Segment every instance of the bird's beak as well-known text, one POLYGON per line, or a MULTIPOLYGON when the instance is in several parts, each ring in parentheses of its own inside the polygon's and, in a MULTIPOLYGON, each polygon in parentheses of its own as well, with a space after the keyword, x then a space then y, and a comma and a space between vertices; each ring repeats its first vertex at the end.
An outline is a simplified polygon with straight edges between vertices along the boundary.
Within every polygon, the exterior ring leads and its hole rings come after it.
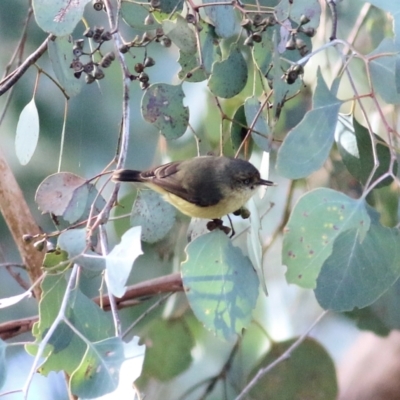
POLYGON ((271 181, 267 180, 260 179, 258 182, 258 185, 272 186, 276 186, 277 184, 271 181))

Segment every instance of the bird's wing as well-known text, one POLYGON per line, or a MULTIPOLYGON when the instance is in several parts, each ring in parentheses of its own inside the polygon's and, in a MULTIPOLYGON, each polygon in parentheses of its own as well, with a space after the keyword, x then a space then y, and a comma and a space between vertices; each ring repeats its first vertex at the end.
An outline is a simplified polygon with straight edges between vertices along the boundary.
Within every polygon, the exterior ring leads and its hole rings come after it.
POLYGON ((201 207, 205 207, 217 204, 220 199, 219 191, 209 185, 209 182, 205 182, 198 179, 196 175, 191 175, 191 179, 189 183, 180 170, 180 166, 183 162, 171 162, 171 163, 160 166, 152 170, 143 172, 142 175, 143 179, 161 187, 165 190, 189 202, 197 205, 201 207))

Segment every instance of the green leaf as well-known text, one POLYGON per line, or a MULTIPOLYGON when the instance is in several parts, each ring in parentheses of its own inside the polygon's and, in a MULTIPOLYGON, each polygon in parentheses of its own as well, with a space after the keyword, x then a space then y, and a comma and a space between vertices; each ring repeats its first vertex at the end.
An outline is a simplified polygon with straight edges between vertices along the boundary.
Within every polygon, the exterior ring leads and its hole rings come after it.
POLYGON ((253 124, 254 119, 257 117, 256 121, 253 127, 254 130, 251 134, 252 138, 259 148, 266 152, 270 151, 272 139, 269 127, 264 111, 259 112, 261 104, 255 96, 246 99, 244 106, 247 123, 249 127, 253 124))
MULTIPOLYGON (((93 301, 82 294, 78 288, 71 291, 65 316, 89 341, 97 341, 102 340, 113 335, 113 326, 108 314, 97 306, 93 301)), ((46 360, 41 366, 39 370, 41 374, 46 375, 53 371, 65 371, 70 375, 79 365, 86 350, 86 344, 64 323, 60 323, 49 342, 53 346, 46 348, 45 352, 46 360)), ((40 341, 53 323, 58 314, 66 288, 66 282, 63 273, 57 276, 53 275, 47 275, 44 279, 41 286, 43 294, 39 306, 39 313, 40 319, 34 326, 32 332, 36 338, 36 344, 40 341)), ((37 344, 25 346, 30 354, 35 355, 37 350, 37 344)))
POLYGON ((276 18, 280 21, 286 20, 288 18, 293 21, 299 26, 301 18, 304 14, 310 21, 304 26, 306 28, 311 27, 315 29, 319 27, 320 22, 321 8, 319 0, 295 0, 297 1, 282 0, 275 8, 276 18))
POLYGON ((234 247, 228 237, 222 231, 215 231, 198 237, 186 247, 187 259, 182 265, 181 273, 185 291, 190 305, 197 318, 209 329, 228 340, 233 338, 243 330, 251 321, 251 313, 255 306, 258 296, 259 281, 250 260, 236 247, 234 247))
MULTIPOLYGON (((341 116, 338 123, 335 135, 336 142, 344 163, 351 174, 364 185, 365 185, 374 166, 374 159, 372 149, 373 145, 368 130, 363 126, 359 124, 355 118, 345 116, 341 116)), ((391 156, 389 148, 381 143, 377 143, 376 146, 377 157, 379 161, 379 166, 376 171, 371 182, 373 182, 378 178, 390 170, 391 156)), ((374 187, 379 188, 390 185, 394 178, 388 177, 374 187)), ((374 134, 376 141, 385 142, 382 138, 374 134)), ((398 165, 396 160, 393 170, 396 175, 398 165)))
POLYGON ((7 347, 7 343, 0 339, 0 388, 3 386, 6 380, 7 372, 7 368, 5 356, 5 352, 7 347))
POLYGON ((315 291, 316 298, 323 308, 338 311, 350 311, 356 308, 363 308, 375 302, 400 276, 400 235, 398 229, 383 227, 379 222, 379 215, 375 210, 368 208, 371 219, 371 226, 362 241, 359 230, 353 228, 341 233, 334 241, 331 255, 325 261, 319 274, 315 291))
MULTIPOLYGON (((216 34, 222 38, 229 38, 235 34, 238 31, 239 25, 235 15, 234 8, 230 5, 218 5, 214 6, 208 6, 204 8, 207 16, 215 27, 216 34)), ((206 3, 208 4, 220 2, 217 0, 208 0, 206 3)))
POLYGON ((124 359, 125 361, 123 343, 119 337, 112 337, 99 342, 88 345, 86 352, 79 367, 73 373, 70 380, 70 389, 73 394, 89 399, 96 398, 113 391, 117 388, 119 377, 119 370, 124 359))
POLYGON ((392 286, 376 301, 366 308, 353 310, 345 314, 354 320, 355 320, 359 329, 372 331, 378 335, 383 336, 387 336, 393 330, 400 330, 400 309, 398 306, 400 298, 400 279, 398 279, 393 286, 392 286))
POLYGON ((361 1, 367 2, 385 11, 389 12, 392 16, 394 21, 393 26, 393 31, 395 35, 395 39, 396 43, 400 43, 400 10, 397 3, 392 1, 393 0, 363 0, 361 1))
POLYGON ((16 154, 21 165, 26 165, 31 159, 37 146, 39 135, 39 117, 34 98, 25 106, 20 115, 19 118, 16 131, 15 144, 16 154))
POLYGON ((61 36, 71 34, 74 29, 83 16, 85 5, 91 0, 79 0, 75 1, 67 0, 33 0, 33 8, 37 24, 38 24, 41 29, 57 36, 61 36))
POLYGON ((136 4, 129 1, 123 0, 121 4, 121 13, 122 17, 127 24, 133 28, 142 31, 148 31, 157 29, 160 25, 154 18, 152 24, 146 24, 145 22, 146 18, 150 15, 149 8, 141 4, 136 4))
POLYGON ((330 189, 321 188, 303 195, 298 201, 293 210, 285 230, 282 253, 282 261, 287 267, 286 278, 289 283, 294 283, 305 288, 315 288, 316 280, 325 261, 332 254, 332 248, 337 237, 348 230, 353 229, 357 231, 359 240, 362 241, 369 229, 370 219, 366 209, 366 203, 362 200, 354 200, 343 194, 330 189))
POLYGON ((141 237, 142 242, 154 243, 165 237, 171 229, 175 223, 176 215, 176 209, 170 204, 163 200, 161 195, 151 190, 139 190, 132 209, 130 222, 132 226, 142 226, 141 237))
POLYGON ((90 271, 99 272, 103 271, 105 267, 105 262, 104 258, 90 249, 88 249, 87 240, 87 232, 85 228, 81 229, 68 230, 61 233, 58 239, 57 246, 62 250, 68 253, 69 259, 84 268, 90 271))
POLYGON ((246 85, 248 77, 248 71, 247 64, 238 46, 235 43, 231 45, 228 57, 221 61, 216 61, 213 65, 211 77, 208 82, 208 86, 212 93, 216 96, 224 98, 229 98, 233 97, 242 91, 246 85))
MULTIPOLYGON (((311 338, 306 338, 291 354, 289 358, 278 365, 257 381, 257 385, 251 390, 250 395, 253 400, 265 400, 267 393, 273 393, 273 399, 302 399, 325 400, 333 400, 337 398, 338 391, 338 387, 334 362, 326 351, 318 342, 311 338)), ((259 363, 253 370, 251 377, 255 375, 259 369, 272 363, 294 343, 295 339, 287 341, 273 344, 271 350, 259 363)))
POLYGON ((178 75, 179 78, 188 82, 199 82, 208 78, 211 73, 213 62, 220 59, 220 47, 215 44, 215 34, 213 26, 200 20, 199 25, 201 29, 199 33, 202 59, 204 66, 200 66, 199 52, 197 51, 193 54, 184 53, 181 49, 178 62, 182 68, 178 75))
POLYGON ((192 55, 197 52, 197 42, 194 30, 193 29, 193 25, 189 25, 185 18, 179 15, 176 15, 176 19, 174 21, 168 20, 163 20, 162 25, 164 32, 179 49, 186 54, 192 55))
POLYGON ((333 142, 338 113, 342 102, 332 95, 323 79, 320 69, 318 69, 317 78, 317 86, 314 94, 313 103, 313 109, 307 113, 301 122, 289 132, 278 152, 277 163, 277 171, 282 175, 291 179, 299 179, 307 176, 321 167, 327 158, 333 142))
POLYGON ((260 71, 264 76, 270 71, 271 67, 271 63, 274 50, 274 46, 273 35, 275 31, 272 27, 268 27, 265 31, 261 32, 262 41, 254 43, 252 53, 254 61, 260 71))
POLYGON ((189 120, 189 109, 183 105, 184 93, 180 85, 176 86, 161 83, 152 85, 145 91, 141 105, 141 110, 143 118, 148 122, 154 124, 167 139, 175 139, 183 135, 187 128, 189 120))
POLYGON ((62 37, 58 37, 53 41, 49 41, 48 48, 49 57, 55 74, 59 83, 70 97, 76 96, 81 90, 84 83, 84 79, 77 79, 74 75, 73 71, 70 67, 74 57, 73 54, 73 43, 68 35, 62 37))
POLYGON ((185 321, 181 319, 174 319, 170 320, 158 319, 151 323, 146 329, 147 332, 143 335, 141 341, 147 345, 143 368, 143 378, 151 377, 163 381, 168 381, 180 374, 188 368, 192 361, 191 352, 196 342, 185 321))
POLYGON ((400 94, 397 90, 399 77, 396 77, 396 64, 400 58, 400 45, 395 43, 392 38, 385 38, 374 51, 371 52, 367 57, 377 56, 369 62, 369 67, 373 88, 383 99, 386 103, 393 104, 400 104, 400 94), (382 56, 377 55, 386 54, 382 56))
MULTIPOLYGON (((233 116, 233 120, 231 126, 230 134, 232 145, 235 152, 238 150, 248 131, 247 126, 247 122, 244 105, 241 105, 235 112, 233 116), (234 122, 237 121, 238 123, 234 122)), ((240 154, 242 158, 249 159, 252 152, 253 146, 253 140, 251 138, 247 140, 247 144, 242 147, 240 154)))
POLYGON ((43 268, 48 272, 53 273, 57 273, 62 272, 68 267, 70 262, 67 262, 68 258, 68 253, 58 248, 54 251, 46 253, 43 263, 43 268))
POLYGON ((143 254, 140 241, 141 235, 141 227, 134 227, 125 232, 121 239, 121 242, 115 246, 109 254, 105 257, 108 281, 108 290, 117 297, 122 297, 126 290, 126 283, 128 279, 135 261, 139 255, 143 254))

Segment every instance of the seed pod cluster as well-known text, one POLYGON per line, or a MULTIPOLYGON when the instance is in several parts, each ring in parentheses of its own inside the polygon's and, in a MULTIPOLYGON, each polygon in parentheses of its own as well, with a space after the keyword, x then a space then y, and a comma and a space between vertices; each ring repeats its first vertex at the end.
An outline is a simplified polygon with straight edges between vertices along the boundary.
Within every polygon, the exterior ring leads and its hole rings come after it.
POLYGON ((260 43, 262 40, 262 34, 268 27, 276 24, 276 18, 272 15, 268 15, 256 13, 251 18, 247 18, 247 17, 242 20, 241 25, 245 30, 248 36, 244 42, 244 44, 248 46, 252 46, 256 43, 260 43))
MULTIPOLYGON (((74 41, 73 50, 73 55, 74 57, 70 65, 74 72, 74 76, 78 79, 81 77, 82 73, 86 74, 85 79, 86 83, 90 84, 97 80, 103 79, 105 75, 102 68, 108 68, 115 59, 115 55, 114 52, 109 52, 104 55, 100 52, 100 48, 103 43, 110 40, 112 36, 111 32, 105 31, 103 27, 88 27, 83 34, 84 37, 92 39, 93 42, 98 44, 96 48, 92 52, 88 53, 84 53, 84 44, 85 40, 82 38, 74 41), (93 57, 95 53, 98 53, 101 57, 100 61, 96 62, 93 57), (86 62, 82 60, 82 55, 90 59, 86 62)), ((93 6, 99 2, 93 2, 93 6)))

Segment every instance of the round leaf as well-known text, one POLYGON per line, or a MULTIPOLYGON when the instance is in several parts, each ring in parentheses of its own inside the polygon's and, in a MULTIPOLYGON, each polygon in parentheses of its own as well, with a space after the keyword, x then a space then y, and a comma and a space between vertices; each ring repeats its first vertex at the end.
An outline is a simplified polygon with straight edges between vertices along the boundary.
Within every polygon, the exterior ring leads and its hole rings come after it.
POLYGON ((332 252, 333 243, 339 235, 349 229, 357 230, 361 241, 369 228, 370 220, 364 201, 354 200, 343 194, 330 189, 322 188, 308 193, 301 197, 295 206, 285 229, 282 253, 282 261, 287 267, 286 279, 290 283, 294 283, 305 288, 315 288, 317 279, 323 264, 332 252))
POLYGON ((209 329, 228 340, 241 333, 242 329, 250 323, 252 311, 255 307, 258 296, 259 281, 256 273, 249 259, 243 255, 239 248, 233 246, 226 234, 218 230, 198 237, 186 247, 187 259, 182 265, 182 278, 186 294, 190 305, 197 318, 209 329))
POLYGON ((217 61, 213 64, 212 73, 208 83, 209 88, 214 95, 223 98, 230 98, 236 95, 242 91, 247 83, 248 75, 248 70, 246 62, 240 50, 236 44, 232 44, 227 58, 221 61, 217 61))
POLYGON ((173 206, 162 199, 161 195, 151 190, 143 190, 139 191, 132 209, 131 218, 131 226, 141 226, 142 228, 141 239, 145 242, 154 243, 165 237, 175 223, 176 210, 173 206))
POLYGON ((183 99, 185 96, 181 86, 175 86, 161 83, 152 85, 146 90, 142 99, 141 108, 142 115, 145 120, 155 125, 167 139, 175 139, 183 135, 187 128, 189 120, 189 109, 183 105, 183 99))

